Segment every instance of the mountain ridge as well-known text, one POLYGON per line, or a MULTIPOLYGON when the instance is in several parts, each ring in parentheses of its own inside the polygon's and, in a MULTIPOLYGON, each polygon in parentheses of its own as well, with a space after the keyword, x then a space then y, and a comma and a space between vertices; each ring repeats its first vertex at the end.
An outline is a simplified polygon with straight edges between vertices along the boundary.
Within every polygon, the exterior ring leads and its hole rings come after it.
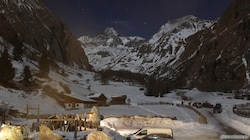
POLYGON ((164 61, 168 61, 181 54, 184 46, 181 47, 177 44, 185 44, 185 39, 189 36, 211 25, 212 21, 206 20, 201 20, 191 15, 189 15, 178 19, 172 20, 168 22, 159 29, 159 31, 148 40, 144 39, 140 37, 120 37, 117 32, 112 29, 112 31, 116 33, 114 36, 103 36, 107 30, 112 28, 107 28, 103 33, 94 38, 84 37, 80 37, 78 40, 82 42, 83 46, 92 66, 97 70, 103 70, 107 69, 118 70, 126 70, 137 73, 146 73, 149 75, 153 73, 156 67, 160 66, 164 61), (97 51, 102 52, 106 55, 99 55, 97 51), (100 38, 106 38, 106 40, 101 40, 104 42, 99 41, 100 38), (115 50, 111 49, 115 46, 115 50), (113 54, 109 56, 108 54, 113 54))
MULTIPOLYGON (((175 83, 175 87, 184 87, 191 88, 196 87, 201 90, 212 91, 221 91, 228 92, 233 90, 237 90, 249 87, 249 50, 249 44, 248 37, 250 32, 249 28, 250 22, 249 9, 250 2, 245 0, 239 1, 235 0, 225 11, 221 17, 211 27, 188 38, 187 43, 188 47, 179 60, 174 66, 171 70, 167 69, 162 69, 162 73, 168 73, 163 79, 166 81, 172 81, 175 83)), ((156 78, 160 74, 155 73, 156 78)))
POLYGON ((250 20, 250 2, 246 0, 239 1, 234 0, 219 18, 215 21, 211 21, 199 20, 193 16, 189 15, 182 18, 170 21, 161 27, 159 31, 149 39, 129 49, 125 48, 123 44, 119 44, 120 52, 119 57, 111 57, 110 52, 114 52, 108 44, 100 44, 91 49, 91 45, 82 42, 86 53, 93 67, 102 70, 108 69, 113 70, 126 70, 135 73, 143 73, 154 78, 157 84, 152 86, 155 89, 161 87, 163 93, 164 89, 189 88, 198 88, 199 90, 212 91, 221 91, 228 92, 234 90, 238 90, 249 87, 249 62, 250 56, 249 52, 250 20), (98 50, 102 51, 104 55, 99 55, 98 50), (125 49, 126 51, 122 50, 121 48, 125 49))

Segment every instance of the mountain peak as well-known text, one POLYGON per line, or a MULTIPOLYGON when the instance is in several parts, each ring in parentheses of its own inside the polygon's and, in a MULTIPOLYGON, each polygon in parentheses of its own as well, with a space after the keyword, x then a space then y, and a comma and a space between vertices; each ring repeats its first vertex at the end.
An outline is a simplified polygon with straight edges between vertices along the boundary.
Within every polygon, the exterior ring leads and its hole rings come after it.
POLYGON ((197 17, 193 15, 187 15, 181 18, 182 19, 197 19, 197 17))
POLYGON ((103 33, 104 34, 110 36, 118 36, 118 35, 117 31, 113 28, 111 27, 109 27, 105 29, 103 33))
POLYGON ((167 23, 162 26, 160 30, 164 30, 168 31, 172 30, 178 26, 184 24, 182 23, 189 22, 191 19, 192 21, 192 22, 198 19, 196 18, 198 17, 196 17, 192 15, 189 15, 176 19, 168 21, 167 23))
POLYGON ((172 38, 172 40, 176 40, 173 38, 178 38, 182 40, 195 33, 205 28, 209 27, 212 23, 212 21, 206 20, 202 20, 192 15, 188 15, 181 18, 176 19, 168 21, 167 23, 160 27, 159 31, 148 41, 152 44, 159 44, 156 42, 162 41, 161 38, 163 39, 166 38, 172 38))

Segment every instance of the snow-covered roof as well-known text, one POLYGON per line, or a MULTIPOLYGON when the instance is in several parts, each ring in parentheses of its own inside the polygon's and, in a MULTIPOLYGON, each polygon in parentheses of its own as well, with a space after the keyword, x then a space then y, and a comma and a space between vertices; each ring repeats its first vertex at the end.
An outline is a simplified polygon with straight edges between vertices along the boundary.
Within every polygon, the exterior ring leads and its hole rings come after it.
POLYGON ((74 98, 79 100, 93 102, 97 102, 94 100, 78 94, 64 94, 64 96, 66 96, 74 98))
POLYGON ((94 94, 88 95, 89 98, 98 98, 102 96, 107 97, 102 93, 96 93, 94 94))

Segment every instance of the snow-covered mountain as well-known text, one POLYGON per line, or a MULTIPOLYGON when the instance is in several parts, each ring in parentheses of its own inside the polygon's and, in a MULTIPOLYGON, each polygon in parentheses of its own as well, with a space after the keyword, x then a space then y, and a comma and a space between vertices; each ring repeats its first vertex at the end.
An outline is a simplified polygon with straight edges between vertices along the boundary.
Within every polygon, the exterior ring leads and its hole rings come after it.
MULTIPOLYGON (((149 75, 158 81, 151 89, 159 89, 161 83, 163 93, 166 89, 179 88, 198 88, 203 90, 218 91, 230 91, 245 88, 249 88, 250 79, 249 72, 249 43, 250 29, 249 31, 250 20, 249 13, 250 1, 246 0, 239 1, 235 0, 225 11, 222 16, 215 21, 200 20, 195 17, 190 15, 185 17, 170 21, 161 27, 159 31, 148 40, 141 40, 135 45, 125 46, 131 39, 131 37, 121 37, 115 32, 112 36, 104 37, 105 33, 95 38, 88 39, 89 42, 82 41, 83 47, 90 61, 96 70, 125 70, 136 73, 141 73, 149 75), (101 43, 96 41, 101 38, 107 39, 101 43)), ((138 39, 138 37, 133 37, 133 39, 138 39)))
MULTIPOLYGON (((91 64, 95 70, 100 71, 107 70, 120 71, 128 71, 134 73, 146 74, 159 81, 151 88, 156 89, 161 89, 160 92, 164 92, 168 89, 177 88, 195 88, 206 90, 213 90, 228 91, 236 89, 247 88, 249 84, 249 35, 249 23, 250 2, 246 0, 239 1, 235 0, 231 5, 217 21, 202 20, 190 15, 174 20, 168 22, 160 28, 158 32, 152 36, 149 40, 136 36, 130 37, 123 37, 116 31, 112 28, 108 28, 101 34, 93 38, 87 37, 80 37, 81 44, 75 37, 73 37, 67 28, 44 4, 42 0, 30 0, 24 1, 20 0, 8 1, 5 0, 0 2, 1 11, 0 12, 0 47, 2 55, 3 48, 8 48, 12 60, 16 48, 23 50, 21 60, 31 66, 32 74, 36 74, 39 70, 38 65, 39 60, 43 54, 47 54, 51 64, 55 64, 59 62, 73 66, 78 65, 80 68, 91 69, 91 64)), ((19 63, 17 60, 11 63, 19 63)), ((20 79, 23 78, 19 72, 20 79)))
POLYGON ((126 70, 131 71, 136 73, 139 72, 140 68, 139 64, 137 65, 139 57, 137 56, 138 52, 138 47, 143 43, 147 41, 143 38, 139 37, 120 37, 118 33, 112 28, 107 28, 103 33, 94 38, 90 38, 86 36, 84 36, 78 39, 82 42, 82 44, 87 56, 88 56, 89 62, 94 68, 94 69, 98 71, 107 69, 118 70, 126 70))
POLYGON ((204 20, 197 19, 196 17, 190 15, 174 20, 170 21, 161 27, 157 33, 150 39, 148 40, 138 37, 120 37, 118 33, 112 28, 108 28, 101 34, 94 38, 91 38, 84 36, 78 39, 82 42, 82 44, 91 65, 97 70, 104 70, 108 69, 115 70, 125 70, 130 71, 134 73, 139 73, 146 74, 150 75, 157 70, 156 68, 162 65, 167 65, 176 61, 183 52, 186 46, 185 44, 188 37, 194 34, 199 31, 209 27, 213 23, 212 21, 204 20))
POLYGON ((143 72, 148 74, 150 75, 155 72, 159 71, 158 67, 163 66, 170 66, 178 60, 181 54, 185 51, 188 46, 186 44, 186 39, 192 35, 211 26, 212 22, 214 21, 206 20, 202 20, 197 18, 197 17, 190 15, 187 16, 175 20, 171 20, 161 27, 159 31, 146 43, 142 44, 143 45, 139 47, 139 55, 142 60, 143 60, 141 64, 139 64, 143 66, 143 72))
POLYGON ((24 52, 24 56, 36 61, 38 60, 42 53, 46 53, 52 61, 57 61, 65 63, 65 64, 74 65, 88 69, 90 68, 87 58, 84 52, 81 48, 80 44, 75 37, 71 34, 66 25, 49 10, 45 5, 43 0, 0 0, 0 32, 1 44, 7 48, 10 44, 17 48, 18 46, 24 52))
POLYGON ((173 65, 161 66, 154 76, 162 79, 162 81, 167 81, 172 83, 174 87, 197 87, 200 89, 208 91, 225 91, 225 92, 249 87, 250 79, 249 81, 250 44, 249 40, 250 32, 250 0, 241 0, 243 1, 234 0, 230 6, 226 9, 221 17, 209 28, 193 35, 186 40, 186 49, 180 57, 173 65))

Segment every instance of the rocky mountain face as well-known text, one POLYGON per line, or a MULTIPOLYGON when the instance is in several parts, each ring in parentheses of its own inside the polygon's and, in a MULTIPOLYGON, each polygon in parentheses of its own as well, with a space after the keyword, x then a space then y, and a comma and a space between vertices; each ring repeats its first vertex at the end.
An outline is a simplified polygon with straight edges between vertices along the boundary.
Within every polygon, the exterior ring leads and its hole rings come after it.
POLYGON ((211 21, 198 19, 195 17, 190 15, 182 18, 171 21, 162 26, 156 34, 149 40, 144 39, 139 37, 120 37, 118 33, 112 28, 108 28, 101 34, 94 38, 90 38, 86 36, 79 38, 83 45, 86 53, 89 59, 90 64, 98 71, 105 70, 123 70, 130 71, 134 73, 137 73, 150 75, 157 71, 157 67, 164 65, 167 65, 174 62, 179 59, 179 55, 182 54, 185 49, 186 38, 205 28, 209 27, 212 23, 211 21))
POLYGON ((134 45, 125 45, 132 44, 128 38, 120 37, 116 32, 111 35, 107 36, 105 32, 101 35, 92 39, 88 38, 86 43, 86 36, 81 39, 90 62, 96 69, 101 70, 107 69, 118 70, 125 70, 133 72, 146 74, 156 80, 152 80, 157 84, 151 85, 152 90, 162 88, 156 92, 175 88, 197 88, 201 90, 212 91, 230 91, 245 88, 249 88, 250 78, 249 72, 250 56, 250 0, 234 0, 232 4, 226 9, 221 17, 216 21, 212 21, 200 20, 193 16, 186 16, 182 18, 170 21, 161 27, 159 31, 148 40, 142 39, 134 45))
POLYGON ((191 88, 196 87, 202 90, 211 91, 230 91, 243 88, 249 88, 249 81, 250 83, 249 75, 250 53, 250 0, 235 0, 225 11, 223 15, 219 18, 217 22, 209 28, 203 31, 197 33, 187 39, 186 47, 184 53, 181 55, 179 60, 172 65, 168 65, 161 67, 159 71, 154 76, 165 81, 172 84, 173 87, 187 87, 191 88))
POLYGON ((47 53, 51 60, 55 60, 61 62, 65 64, 74 65, 87 69, 90 69, 90 64, 89 66, 88 60, 80 44, 75 37, 72 36, 72 35, 64 23, 63 23, 47 8, 42 0, 0 0, 0 37, 2 38, 1 42, 2 46, 7 46, 8 43, 15 47, 17 46, 22 47, 22 49, 26 51, 25 55, 29 57, 34 60, 40 59, 36 57, 41 55, 41 53, 47 53))
MULTIPOLYGON (((213 22, 214 21, 204 20, 198 19, 197 17, 190 15, 186 16, 178 19, 169 21, 169 22, 162 26, 156 34, 147 42, 138 47, 138 54, 143 61, 140 65, 143 65, 146 70, 142 72, 145 72, 151 75, 154 73, 158 73, 162 68, 160 67, 170 66, 176 62, 180 57, 185 50, 186 46, 186 39, 190 36, 196 33, 209 27, 213 22)), ((163 75, 160 76, 164 76, 164 73, 163 75)))
POLYGON ((144 38, 138 37, 120 37, 118 33, 112 28, 107 28, 104 32, 96 37, 92 38, 90 38, 86 36, 80 37, 78 40, 83 43, 82 44, 87 56, 88 56, 89 62, 93 67, 94 69, 98 71, 107 70, 124 70, 131 71, 136 73, 139 72, 140 66, 136 63, 139 59, 137 55, 138 54, 137 50, 140 45, 146 41, 144 38))

